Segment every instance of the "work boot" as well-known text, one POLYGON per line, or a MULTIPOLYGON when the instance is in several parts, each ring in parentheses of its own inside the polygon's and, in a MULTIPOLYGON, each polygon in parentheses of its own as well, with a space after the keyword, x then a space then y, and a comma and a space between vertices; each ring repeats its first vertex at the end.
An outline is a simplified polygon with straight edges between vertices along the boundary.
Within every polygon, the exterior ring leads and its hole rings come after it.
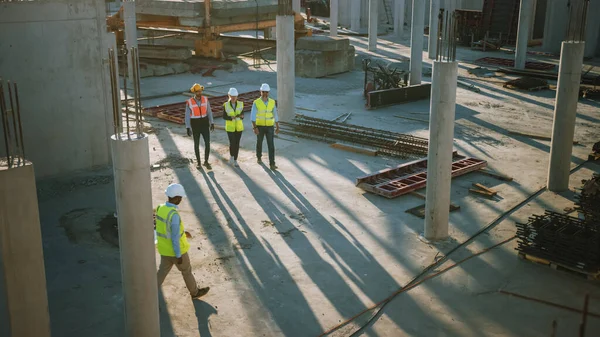
POLYGON ((211 287, 207 287, 203 288, 197 289, 197 291, 195 295, 191 296, 193 300, 194 299, 197 299, 205 295, 209 292, 210 288, 211 287))
POLYGON ((196 168, 201 168, 201 163, 200 165, 201 162, 199 158, 198 157, 196 163, 196 168))
POLYGON ((277 170, 278 168, 274 163, 270 165, 270 169, 273 170, 277 170))
POLYGON ((205 161, 203 165, 208 169, 210 169, 208 170, 212 169, 212 167, 208 161, 205 161))
POLYGON ((234 160, 234 167, 239 167, 239 165, 237 161, 238 160, 234 160))
POLYGON ((259 156, 257 159, 257 163, 260 164, 262 164, 263 163, 261 158, 259 156))
POLYGON ((234 165, 234 158, 232 157, 230 157, 229 162, 230 165, 234 165))

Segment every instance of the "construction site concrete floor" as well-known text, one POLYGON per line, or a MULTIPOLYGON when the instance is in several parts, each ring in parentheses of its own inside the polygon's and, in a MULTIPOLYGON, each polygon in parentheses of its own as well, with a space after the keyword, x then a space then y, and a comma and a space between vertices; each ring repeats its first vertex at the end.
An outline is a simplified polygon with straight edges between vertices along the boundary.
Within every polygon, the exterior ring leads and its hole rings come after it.
MULTIPOLYGON (((384 300, 448 252, 453 251, 435 272, 516 235, 515 222, 524 222, 531 215, 573 206, 575 188, 600 169, 598 164, 584 163, 593 143, 599 140, 599 103, 583 99, 579 101, 575 139, 581 143, 573 147, 571 191, 559 194, 542 190, 546 180, 550 142, 514 135, 510 131, 551 134, 554 91, 522 92, 502 88, 502 82, 513 77, 477 78, 466 73, 471 61, 484 56, 513 57, 502 52, 486 53, 459 48, 460 79, 476 85, 480 93, 458 88, 454 147, 462 154, 487 160, 490 167, 515 179, 508 183, 480 173, 470 173, 452 180, 452 202, 462 207, 450 215, 450 240, 433 244, 419 240, 424 221, 404 211, 425 202, 411 194, 389 200, 354 187, 355 177, 406 162, 395 158, 371 157, 330 148, 328 144, 281 135, 276 141, 278 172, 256 163, 254 134, 246 117, 238 168, 230 167, 226 132, 217 129, 212 135, 211 170, 195 169, 193 143, 183 126, 147 116, 145 130, 149 133, 154 207, 165 201, 164 188, 175 181, 184 185, 188 196, 181 205, 181 216, 193 237, 189 254, 199 286, 211 286, 210 292, 200 301, 191 301, 180 274, 174 268, 159 293, 162 336, 316 336, 384 300), (472 183, 481 183, 498 191, 498 197, 490 200, 467 192, 472 183), (458 249, 453 249, 531 196, 535 195, 489 229, 458 249)), ((598 282, 517 258, 515 239, 470 260, 395 297, 357 336, 550 336, 553 321, 557 322, 557 336, 577 335, 581 314, 505 294, 511 292, 581 309, 585 294, 593 295, 589 311, 600 314, 598 282)), ((125 332, 118 249, 110 241, 115 203, 111 170, 107 169, 43 181, 38 184, 52 330, 54 336, 121 336, 125 332)), ((429 101, 425 100, 369 111, 364 108, 362 70, 321 79, 296 79, 296 112, 327 119, 352 111, 350 123, 427 137, 429 101), (394 116, 412 117, 423 121, 402 119, 394 116)), ((142 79, 142 96, 188 89, 195 81, 205 84, 215 94, 224 94, 231 85, 243 92, 257 89, 263 81, 276 88, 276 73, 265 66, 232 73, 217 71, 211 80, 192 74, 142 79)), ((359 54, 391 58, 409 55, 408 40, 380 39, 380 53, 366 53, 366 37, 351 38, 359 54)), ((376 311, 370 311, 333 332, 330 336, 348 336, 370 320, 376 311)), ((588 316, 587 337, 600 335, 599 316, 588 316)), ((143 101, 146 106, 185 100, 185 95, 143 101)), ((268 156, 265 143, 262 160, 268 156)))

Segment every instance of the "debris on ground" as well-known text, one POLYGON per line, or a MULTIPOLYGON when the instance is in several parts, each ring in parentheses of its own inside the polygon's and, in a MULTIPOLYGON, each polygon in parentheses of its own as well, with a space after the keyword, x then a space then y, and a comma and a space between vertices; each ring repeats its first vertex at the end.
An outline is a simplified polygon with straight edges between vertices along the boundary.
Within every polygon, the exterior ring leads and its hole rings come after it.
POLYGON ((498 76, 495 71, 495 70, 487 68, 481 67, 476 67, 478 68, 470 69, 469 68, 468 73, 476 76, 485 78, 496 77, 498 76))
POLYGON ((476 194, 482 195, 487 197, 492 198, 496 196, 498 192, 495 190, 489 188, 479 183, 474 183, 471 185, 475 188, 471 188, 470 187, 469 192, 476 194))
MULTIPOLYGON (((426 204, 423 204, 416 207, 406 210, 405 212, 416 216, 422 219, 426 218, 425 217, 425 214, 426 204)), ((452 203, 450 203, 449 210, 451 212, 455 211, 460 210, 460 206, 452 203)))
MULTIPOLYGON (((485 57, 476 60, 475 63, 479 63, 495 65, 505 67, 514 67, 515 60, 511 59, 492 57, 485 57)), ((525 69, 542 70, 549 70, 554 68, 556 66, 553 64, 545 63, 541 62, 529 61, 525 65, 525 69)))
POLYGON ((514 79, 506 82, 503 86, 504 88, 525 90, 530 91, 537 91, 542 90, 549 89, 548 81, 543 79, 536 78, 530 77, 519 77, 521 78, 514 79))
POLYGON ((155 163, 151 165, 151 171, 161 170, 167 168, 179 168, 186 167, 192 162, 189 158, 185 158, 179 155, 174 155, 176 154, 169 153, 166 158, 164 158, 155 163))

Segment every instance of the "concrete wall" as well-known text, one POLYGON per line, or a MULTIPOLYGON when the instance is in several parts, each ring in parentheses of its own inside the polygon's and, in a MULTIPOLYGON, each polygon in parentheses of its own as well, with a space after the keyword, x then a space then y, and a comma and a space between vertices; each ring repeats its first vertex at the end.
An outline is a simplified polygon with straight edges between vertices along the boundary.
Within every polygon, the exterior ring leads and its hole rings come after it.
MULTIPOLYGON (((49 1, 5 2, 0 4, 0 77, 18 82, 20 93, 20 98, 26 156, 36 165, 36 173, 38 177, 62 174, 72 171, 110 164, 110 152, 107 137, 112 124, 111 102, 106 59, 109 34, 106 33, 104 0, 47 0, 49 1)), ((5 156, 3 148, 0 156, 5 156)))

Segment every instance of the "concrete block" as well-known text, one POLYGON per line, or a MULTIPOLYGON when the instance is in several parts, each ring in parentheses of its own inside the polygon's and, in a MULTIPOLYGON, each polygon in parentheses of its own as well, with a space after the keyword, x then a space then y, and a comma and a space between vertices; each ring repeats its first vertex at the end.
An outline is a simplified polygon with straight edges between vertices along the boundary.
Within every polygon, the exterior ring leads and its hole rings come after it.
POLYGON ((295 70, 296 76, 313 78, 346 72, 354 69, 355 48, 352 46, 345 50, 327 51, 296 50, 295 54, 295 70))
POLYGON ((347 50, 350 46, 349 39, 341 37, 321 36, 312 36, 308 37, 303 37, 297 40, 296 45, 296 50, 323 51, 336 51, 347 50))

